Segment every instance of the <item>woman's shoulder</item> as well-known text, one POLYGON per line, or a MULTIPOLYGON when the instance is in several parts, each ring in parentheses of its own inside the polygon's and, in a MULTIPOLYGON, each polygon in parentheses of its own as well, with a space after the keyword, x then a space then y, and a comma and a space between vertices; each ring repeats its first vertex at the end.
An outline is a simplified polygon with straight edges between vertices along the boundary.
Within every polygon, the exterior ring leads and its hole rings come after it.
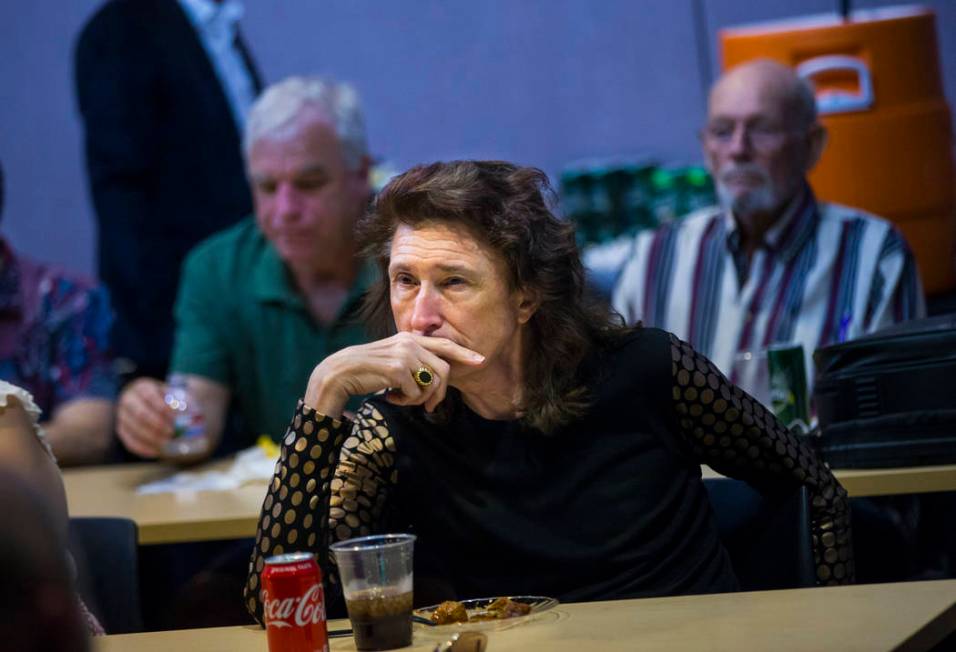
POLYGON ((585 365, 582 376, 586 385, 597 391, 598 397, 614 402, 621 397, 636 397, 640 396, 655 397, 660 393, 670 375, 671 349, 672 334, 660 329, 639 326, 598 348, 585 365))
POLYGON ((612 340, 599 347, 597 355, 604 358, 625 359, 640 358, 647 359, 649 355, 652 359, 664 352, 669 352, 674 337, 671 333, 655 327, 646 327, 639 325, 620 334, 612 340))

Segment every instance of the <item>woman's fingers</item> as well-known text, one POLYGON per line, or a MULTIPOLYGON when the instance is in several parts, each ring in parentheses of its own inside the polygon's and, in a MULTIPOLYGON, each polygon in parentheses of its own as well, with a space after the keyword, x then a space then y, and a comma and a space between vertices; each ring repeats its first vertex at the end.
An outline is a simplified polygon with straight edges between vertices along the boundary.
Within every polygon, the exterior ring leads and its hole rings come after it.
POLYGON ((394 395, 388 400, 403 405, 423 405, 427 411, 431 412, 444 400, 450 379, 451 363, 459 363, 471 366, 477 366, 483 363, 485 356, 445 338, 423 336, 410 333, 399 333, 394 338, 395 348, 403 352, 403 356, 409 363, 409 373, 414 381, 414 374, 422 366, 429 368, 434 374, 433 382, 422 388, 420 392, 411 393, 402 389, 402 396, 394 395))
POLYGON ((451 371, 451 363, 459 363, 474 366, 480 365, 484 360, 484 356, 445 338, 424 336, 407 333, 400 333, 394 337, 394 349, 408 367, 405 376, 400 371, 394 380, 399 382, 388 395, 389 401, 399 405, 423 405, 427 411, 431 412, 443 401, 446 395, 451 371), (433 373, 433 381, 425 386, 418 386, 414 375, 421 367, 425 367, 433 373), (414 383, 414 387, 409 386, 408 379, 414 383))
POLYGON ((392 380, 387 392, 386 397, 389 401, 397 405, 415 405, 422 402, 423 388, 419 387, 409 369, 405 368, 401 371, 396 370, 394 374, 390 376, 392 380))
POLYGON ((450 366, 448 362, 433 353, 426 351, 422 358, 423 365, 430 369, 433 375, 432 383, 426 387, 422 397, 421 404, 425 407, 426 411, 431 412, 444 400, 447 390, 450 373, 450 366))
POLYGON ((306 403, 324 414, 338 417, 349 396, 369 394, 386 389, 388 401, 400 405, 425 405, 430 412, 445 398, 452 364, 478 366, 484 362, 484 356, 445 338, 424 336, 403 332, 383 340, 344 349, 326 359, 313 372, 306 390, 306 403), (414 374, 423 365, 434 371, 435 379, 423 387, 417 383, 414 374))
POLYGON ((420 362, 411 362, 409 367, 396 375, 396 384, 390 390, 388 394, 388 401, 398 405, 426 405, 430 412, 444 397, 447 384, 449 367, 447 363, 433 354, 423 350, 420 362), (416 372, 423 368, 430 372, 432 378, 431 382, 423 386, 419 384, 416 378, 416 372))
POLYGON ((447 338, 426 336, 410 334, 405 334, 413 338, 416 343, 445 360, 475 366, 480 365, 484 360, 484 355, 460 345, 447 338))
POLYGON ((427 411, 431 412, 444 398, 446 392, 448 379, 448 364, 436 356, 430 355, 423 355, 423 361, 413 370, 409 370, 409 376, 415 385, 415 390, 394 389, 388 394, 389 401, 399 405, 424 405, 427 411), (424 386, 419 385, 415 379, 415 373, 424 366, 432 375, 432 381, 424 386))
POLYGON ((450 374, 450 364, 444 359, 427 348, 420 345, 418 340, 406 338, 400 346, 404 354, 402 357, 408 367, 406 372, 416 386, 415 390, 404 389, 407 385, 407 378, 399 372, 402 383, 401 395, 393 394, 389 400, 399 405, 423 405, 430 413, 444 398, 447 390, 450 374), (424 368, 431 374, 431 381, 423 386, 418 383, 417 373, 424 368))

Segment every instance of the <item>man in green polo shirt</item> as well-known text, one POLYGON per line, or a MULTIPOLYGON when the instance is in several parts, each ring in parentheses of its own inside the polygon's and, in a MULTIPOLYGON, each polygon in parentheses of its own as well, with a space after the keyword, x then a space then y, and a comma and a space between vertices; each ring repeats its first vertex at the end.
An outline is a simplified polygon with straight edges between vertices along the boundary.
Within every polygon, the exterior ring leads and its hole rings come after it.
MULTIPOLYGON (((314 364, 340 348, 367 340, 355 311, 372 275, 358 260, 353 228, 369 200, 369 166, 363 118, 357 98, 351 87, 325 80, 293 77, 268 88, 253 106, 247 123, 243 147, 257 214, 199 244, 186 259, 175 310, 176 332, 170 372, 185 376, 190 396, 201 408, 213 451, 221 438, 230 404, 237 410, 241 424, 238 446, 251 445, 261 434, 280 440, 314 364)), ((141 457, 157 457, 173 434, 173 413, 165 403, 166 384, 156 379, 141 378, 128 385, 120 397, 116 429, 125 448, 141 457)))

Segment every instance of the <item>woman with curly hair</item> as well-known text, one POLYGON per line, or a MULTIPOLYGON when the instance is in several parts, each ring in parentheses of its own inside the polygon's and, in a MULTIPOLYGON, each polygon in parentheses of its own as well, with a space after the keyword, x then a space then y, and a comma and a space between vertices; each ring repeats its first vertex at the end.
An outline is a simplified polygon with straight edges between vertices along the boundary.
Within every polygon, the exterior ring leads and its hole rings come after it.
POLYGON ((853 577, 846 494, 816 455, 688 344, 659 329, 624 327, 617 316, 587 298, 572 225, 553 215, 550 189, 543 172, 506 163, 464 161, 415 167, 388 183, 360 227, 365 254, 377 263, 382 277, 367 297, 365 316, 383 339, 337 352, 316 365, 283 442, 275 477, 265 500, 245 594, 247 606, 261 621, 259 574, 268 555, 297 550, 313 550, 334 584, 328 544, 364 534, 400 531, 416 533, 415 600, 420 604, 461 597, 537 594, 575 601, 736 590, 737 585, 727 553, 720 542, 700 470, 701 462, 763 487, 809 486, 819 583, 849 582, 853 577), (348 398, 372 394, 353 418, 343 412, 348 398))

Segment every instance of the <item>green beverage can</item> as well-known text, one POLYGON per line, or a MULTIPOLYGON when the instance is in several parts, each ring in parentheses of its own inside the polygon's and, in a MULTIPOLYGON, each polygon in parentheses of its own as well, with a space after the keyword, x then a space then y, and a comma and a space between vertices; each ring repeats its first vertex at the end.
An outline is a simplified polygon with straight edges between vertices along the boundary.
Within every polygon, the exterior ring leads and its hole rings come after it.
POLYGON ((802 344, 779 344, 770 346, 767 351, 771 405, 773 411, 783 424, 790 429, 797 429, 804 433, 808 432, 810 419, 806 367, 802 344))

